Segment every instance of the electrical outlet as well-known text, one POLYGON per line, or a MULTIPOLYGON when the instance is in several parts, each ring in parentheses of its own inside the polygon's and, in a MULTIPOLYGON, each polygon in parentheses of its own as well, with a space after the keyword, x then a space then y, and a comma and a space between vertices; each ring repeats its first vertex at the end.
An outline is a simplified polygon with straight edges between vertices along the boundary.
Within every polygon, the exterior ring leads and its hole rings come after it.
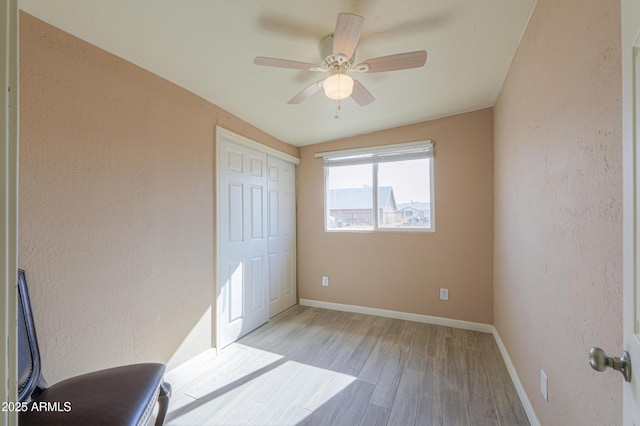
POLYGON ((448 300, 448 289, 446 288, 440 288, 440 300, 448 300))
POLYGON ((328 286, 329 284, 329 280, 327 276, 323 276, 322 279, 322 286, 328 286))
POLYGON ((541 393, 545 401, 548 401, 548 379, 544 371, 541 369, 540 373, 541 387, 541 393))

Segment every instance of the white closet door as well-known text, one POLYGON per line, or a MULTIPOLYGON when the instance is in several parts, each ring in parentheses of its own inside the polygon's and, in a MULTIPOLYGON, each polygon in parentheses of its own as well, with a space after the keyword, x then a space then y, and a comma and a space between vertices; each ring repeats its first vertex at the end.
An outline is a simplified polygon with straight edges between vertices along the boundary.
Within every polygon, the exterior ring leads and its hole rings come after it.
POLYGON ((291 163, 269 156, 267 161, 268 189, 268 237, 269 289, 269 308, 271 318, 296 304, 296 258, 295 247, 296 243, 295 228, 295 166, 291 163))
POLYGON ((267 214, 267 157, 264 153, 221 139, 218 143, 218 233, 218 257, 217 314, 218 348, 224 347, 268 321, 269 313, 267 214))

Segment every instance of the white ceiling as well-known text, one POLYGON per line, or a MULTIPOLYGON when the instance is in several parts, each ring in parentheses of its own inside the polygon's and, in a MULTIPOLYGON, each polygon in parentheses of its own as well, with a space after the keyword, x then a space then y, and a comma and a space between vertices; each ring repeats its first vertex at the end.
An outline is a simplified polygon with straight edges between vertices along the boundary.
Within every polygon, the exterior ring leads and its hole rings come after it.
POLYGON ((281 140, 297 146, 302 146, 484 108, 494 105, 536 0, 165 0, 19 0, 20 9, 181 86, 281 140), (357 53, 357 62, 374 57, 425 49, 428 53, 427 65, 421 68, 383 73, 354 75, 376 97, 376 101, 362 108, 350 99, 343 101, 339 120, 334 118, 337 102, 327 99, 321 91, 299 105, 288 105, 287 101, 310 83, 322 78, 324 74, 285 69, 254 66, 252 62, 255 56, 275 57, 314 63, 320 63, 319 40, 333 32, 338 12, 351 12, 366 18, 357 53))

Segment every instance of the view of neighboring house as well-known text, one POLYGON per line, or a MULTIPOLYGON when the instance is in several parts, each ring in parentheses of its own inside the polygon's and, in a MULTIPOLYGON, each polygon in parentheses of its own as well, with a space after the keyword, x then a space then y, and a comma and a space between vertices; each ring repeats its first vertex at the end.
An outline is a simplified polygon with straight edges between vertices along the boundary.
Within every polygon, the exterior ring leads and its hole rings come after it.
MULTIPOLYGON (((331 189, 329 192, 329 210, 330 222, 329 227, 342 227, 346 226, 363 227, 370 227, 373 223, 373 199, 371 187, 362 187, 358 188, 351 188, 331 189)), ((379 187, 378 200, 380 219, 380 224, 388 224, 395 220, 397 209, 392 187, 389 186, 379 187)))
POLYGON ((430 203, 426 202, 412 201, 408 203, 401 203, 397 205, 398 216, 402 218, 407 222, 424 223, 428 223, 430 220, 430 203))

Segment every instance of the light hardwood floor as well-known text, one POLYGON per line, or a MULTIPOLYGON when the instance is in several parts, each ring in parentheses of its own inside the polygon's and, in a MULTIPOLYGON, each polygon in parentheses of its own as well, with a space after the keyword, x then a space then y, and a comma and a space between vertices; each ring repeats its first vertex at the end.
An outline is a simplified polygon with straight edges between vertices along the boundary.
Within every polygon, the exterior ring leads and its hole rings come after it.
POLYGON ((165 378, 174 387, 166 423, 170 425, 361 425, 365 426, 386 425, 495 425, 512 426, 529 424, 492 334, 366 315, 297 306, 217 354, 212 350, 169 372, 165 378))

